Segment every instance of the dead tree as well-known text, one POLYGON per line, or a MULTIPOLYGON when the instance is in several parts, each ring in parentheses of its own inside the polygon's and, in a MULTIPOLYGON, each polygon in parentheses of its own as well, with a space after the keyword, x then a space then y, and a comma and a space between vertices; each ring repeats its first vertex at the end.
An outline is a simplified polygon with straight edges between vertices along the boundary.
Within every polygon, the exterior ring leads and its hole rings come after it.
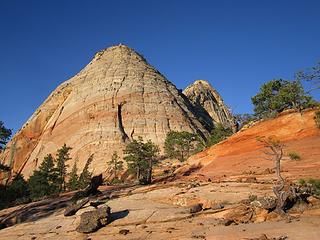
POLYGON ((271 137, 265 138, 266 137, 261 137, 257 139, 257 140, 262 143, 266 150, 263 151, 264 154, 267 155, 267 159, 275 162, 275 168, 276 172, 277 180, 273 187, 273 191, 277 198, 277 202, 276 209, 279 213, 284 214, 285 205, 288 198, 289 193, 283 189, 285 189, 285 181, 281 175, 281 162, 283 155, 283 150, 285 146, 281 141, 275 138, 271 137))

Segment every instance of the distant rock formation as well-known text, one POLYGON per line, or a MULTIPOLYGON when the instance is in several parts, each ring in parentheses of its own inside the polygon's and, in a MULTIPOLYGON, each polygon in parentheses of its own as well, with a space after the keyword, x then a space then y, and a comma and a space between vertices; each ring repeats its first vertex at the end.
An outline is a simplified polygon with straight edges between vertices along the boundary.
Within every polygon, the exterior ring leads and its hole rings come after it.
POLYGON ((219 123, 221 123, 224 127, 228 127, 235 128, 235 120, 227 106, 224 103, 220 95, 207 81, 203 80, 196 80, 193 84, 189 85, 183 92, 193 104, 196 110, 198 115, 211 127, 219 123))
MULTIPOLYGON (((199 134, 202 138, 206 139, 212 127, 212 122, 222 122, 227 125, 230 115, 223 104, 220 96, 212 90, 207 92, 200 99, 199 103, 203 104, 213 119, 207 114, 205 118, 199 115, 197 108, 170 82, 158 71, 147 63, 143 57, 127 46, 119 45, 97 52, 89 64, 76 75, 59 86, 51 94, 24 125, 15 135, 0 158, 1 162, 12 167, 12 173, 22 173, 25 177, 29 177, 35 169, 39 167, 45 155, 53 153, 65 143, 72 148, 71 155, 73 161, 77 159, 78 168, 82 169, 88 157, 94 153, 94 158, 91 169, 96 174, 106 171, 107 163, 110 159, 113 151, 117 151, 120 156, 125 145, 129 141, 140 136, 144 139, 150 139, 162 148, 167 132, 172 130, 179 131, 187 131, 199 134)), ((192 89, 188 88, 185 92, 190 93, 192 89)), ((191 100, 193 95, 187 94, 191 100)), ((68 166, 73 166, 71 161, 68 166)))

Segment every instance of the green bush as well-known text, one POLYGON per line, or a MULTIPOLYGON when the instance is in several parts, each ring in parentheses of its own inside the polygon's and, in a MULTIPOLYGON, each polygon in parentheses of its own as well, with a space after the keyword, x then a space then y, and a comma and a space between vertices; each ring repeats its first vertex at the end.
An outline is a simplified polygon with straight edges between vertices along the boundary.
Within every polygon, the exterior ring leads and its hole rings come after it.
POLYGON ((287 155, 289 156, 291 160, 301 160, 301 156, 296 152, 291 152, 287 155))
POLYGON ((221 124, 217 124, 214 129, 213 129, 207 142, 207 146, 211 146, 218 143, 222 141, 232 134, 233 133, 231 128, 226 128, 221 124))
POLYGON ((300 185, 305 185, 310 184, 312 186, 313 190, 313 194, 320 197, 320 179, 316 179, 311 178, 307 179, 299 179, 298 182, 300 185))
POLYGON ((165 151, 166 156, 169 157, 175 158, 181 161, 182 162, 189 158, 192 154, 194 154, 199 151, 203 148, 203 144, 199 137, 195 134, 184 131, 180 132, 175 131, 171 131, 167 133, 167 134, 164 145, 165 151))

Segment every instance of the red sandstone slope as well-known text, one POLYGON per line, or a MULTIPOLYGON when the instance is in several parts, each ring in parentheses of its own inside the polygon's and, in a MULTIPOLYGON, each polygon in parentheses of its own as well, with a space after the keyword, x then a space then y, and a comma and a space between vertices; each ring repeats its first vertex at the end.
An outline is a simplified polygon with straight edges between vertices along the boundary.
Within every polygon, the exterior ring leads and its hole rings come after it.
POLYGON ((262 174, 268 168, 273 168, 273 162, 264 158, 265 156, 262 152, 262 145, 255 139, 258 137, 267 136, 273 136, 285 143, 285 156, 282 162, 282 166, 285 176, 296 179, 303 177, 307 177, 320 178, 320 131, 316 126, 314 120, 314 110, 309 110, 302 113, 292 112, 284 113, 274 119, 266 120, 258 123, 248 129, 241 131, 230 137, 228 139, 197 154, 188 159, 189 164, 196 164, 201 163, 203 166, 198 173, 211 177, 226 175, 229 176, 235 176, 249 173, 262 174), (300 154, 302 160, 296 161, 289 160, 288 153, 293 151, 300 154))

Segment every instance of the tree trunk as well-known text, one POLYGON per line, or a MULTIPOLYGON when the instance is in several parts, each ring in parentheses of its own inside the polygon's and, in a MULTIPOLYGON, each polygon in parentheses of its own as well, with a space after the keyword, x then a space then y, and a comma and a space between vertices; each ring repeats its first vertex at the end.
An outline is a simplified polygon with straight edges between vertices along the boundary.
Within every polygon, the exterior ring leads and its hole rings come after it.
POLYGON ((152 167, 153 169, 152 163, 152 159, 151 157, 148 161, 149 165, 148 163, 149 167, 148 165, 148 172, 147 179, 146 180, 149 185, 152 181, 152 167))
POLYGON ((284 214, 285 201, 286 201, 287 196, 286 196, 287 194, 283 191, 285 183, 284 180, 281 175, 281 167, 280 163, 282 156, 280 155, 278 155, 276 161, 276 174, 278 179, 276 184, 273 188, 273 192, 274 192, 277 198, 277 204, 276 209, 279 213, 284 214))
POLYGON ((140 168, 141 167, 137 166, 136 178, 139 182, 140 178, 140 168))

